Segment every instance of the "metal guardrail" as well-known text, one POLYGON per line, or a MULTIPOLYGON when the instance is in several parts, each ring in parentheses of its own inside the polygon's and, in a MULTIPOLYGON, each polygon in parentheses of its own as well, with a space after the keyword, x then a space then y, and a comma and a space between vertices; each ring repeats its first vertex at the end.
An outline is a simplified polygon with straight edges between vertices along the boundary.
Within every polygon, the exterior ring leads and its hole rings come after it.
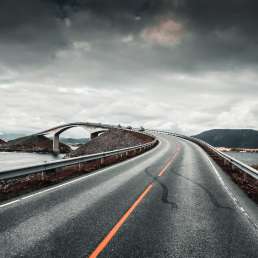
POLYGON ((258 171, 250 166, 228 155, 218 150, 214 147, 207 143, 198 139, 194 138, 195 140, 199 140, 199 142, 204 145, 205 145, 212 150, 219 156, 236 167, 237 167, 242 171, 248 174, 255 179, 258 180, 258 171))
POLYGON ((51 161, 46 163, 35 165, 2 171, 0 173, 0 180, 16 178, 16 177, 27 176, 31 174, 34 174, 48 171, 49 170, 60 168, 62 167, 74 165, 86 162, 97 160, 102 158, 109 157, 116 155, 123 154, 129 151, 146 149, 153 146, 158 143, 158 139, 154 139, 152 142, 135 146, 126 148, 119 149, 111 151, 94 154, 88 155, 72 158, 64 159, 55 161, 51 161))
POLYGON ((250 166, 228 155, 218 150, 213 146, 202 140, 192 137, 190 137, 183 135, 175 133, 167 132, 168 131, 150 130, 160 133, 164 133, 175 136, 176 137, 182 138, 187 140, 198 144, 202 146, 206 147, 211 150, 215 153, 221 158, 225 160, 227 162, 236 167, 243 172, 247 174, 253 178, 257 180, 258 180, 258 171, 250 166))

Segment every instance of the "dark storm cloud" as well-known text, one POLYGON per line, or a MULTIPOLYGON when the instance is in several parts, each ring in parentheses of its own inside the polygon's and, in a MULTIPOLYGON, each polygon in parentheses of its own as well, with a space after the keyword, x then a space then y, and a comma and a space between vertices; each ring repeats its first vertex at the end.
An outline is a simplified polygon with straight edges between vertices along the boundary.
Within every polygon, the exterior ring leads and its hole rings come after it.
POLYGON ((194 36, 191 43, 191 49, 195 50, 196 57, 200 59, 208 58, 206 61, 220 65, 220 61, 224 64, 229 65, 231 69, 235 66, 241 65, 241 62, 248 64, 250 63, 257 64, 258 36, 257 32, 258 20, 258 2, 254 0, 232 0, 224 1, 220 0, 216 1, 194 0, 186 0, 184 1, 177 1, 180 3, 176 10, 177 15, 184 21, 189 30, 193 32, 194 36))
MULTIPOLYGON (((43 39, 42 31, 44 33, 49 32, 51 36, 53 31, 58 31, 58 25, 54 11, 49 4, 45 4, 43 1, 37 0, 26 0, 22 1, 12 0, 7 0, 1 1, 0 16, 0 32, 1 42, 13 42, 18 41, 25 44, 31 41, 33 42, 39 38, 43 39)), ((56 40, 57 38, 61 35, 57 35, 56 40)))
POLYGON ((193 29, 200 32, 204 32, 208 33, 215 30, 225 30, 234 28, 247 37, 257 37, 257 30, 258 18, 257 14, 258 10, 258 2, 255 0, 219 0, 215 1, 199 0, 137 0, 139 1, 126 0, 48 0, 49 3, 54 3, 59 11, 60 17, 68 17, 73 13, 83 11, 89 11, 101 18, 114 21, 114 25, 127 27, 130 22, 131 17, 140 17, 150 22, 150 18, 166 16, 173 16, 185 21, 193 29), (127 21, 127 23, 123 23, 122 21, 127 21))
POLYGON ((220 30, 231 28, 239 29, 242 33, 252 35, 256 28, 258 20, 257 14, 258 8, 258 2, 254 0, 229 0, 225 1, 221 0, 214 1, 196 0, 183 0, 178 2, 180 3, 177 9, 177 13, 182 16, 192 24, 192 26, 201 31, 220 30))
POLYGON ((162 1, 148 1, 144 0, 132 1, 121 1, 115 0, 113 1, 93 0, 25 0, 21 1, 15 0, 1 0, 0 17, 0 25, 1 35, 5 38, 15 39, 28 40, 33 39, 33 35, 29 33, 38 28, 38 33, 47 29, 50 31, 58 28, 58 19, 70 18, 82 13, 87 14, 92 14, 100 20, 110 21, 113 26, 126 28, 127 26, 131 29, 138 29, 139 23, 136 24, 134 18, 140 17, 143 15, 147 17, 152 16, 161 12, 162 1), (23 31, 25 27, 29 27, 27 34, 18 33, 23 31))
POLYGON ((44 1, 34 0, 27 0, 21 1, 11 0, 5 1, 6 0, 0 2, 0 54, 1 52, 0 64, 6 65, 15 68, 23 68, 27 66, 37 66, 46 63, 57 50, 61 48, 66 47, 68 43, 64 35, 63 36, 62 26, 56 15, 54 8, 51 8, 50 4, 46 4, 44 1))
POLYGON ((71 13, 75 12, 79 12, 85 10, 90 11, 101 17, 108 19, 112 19, 117 20, 127 19, 132 16, 137 17, 144 15, 148 16, 157 14, 166 8, 166 2, 162 0, 159 1, 155 0, 145 0, 131 1, 127 0, 123 1, 115 0, 112 1, 110 0, 105 1, 101 0, 48 0, 49 2, 54 3, 58 6, 60 15, 63 17, 68 17, 71 13))
MULTIPOLYGON (((140 0, 136 1, 128 0, 28 0, 21 1, 13 0, 2 0, 0 11, 0 44, 18 44, 20 53, 26 51, 26 46, 30 50, 27 56, 28 62, 32 62, 36 59, 40 60, 39 55, 44 59, 49 58, 59 49, 69 47, 71 43, 71 37, 82 40, 93 41, 99 38, 105 43, 115 35, 125 35, 130 34, 139 40, 144 29, 149 29, 150 37, 144 37, 159 43, 164 37, 162 30, 165 22, 170 20, 182 26, 182 42, 171 50, 166 45, 154 44, 152 56, 154 60, 161 61, 163 66, 181 70, 195 70, 213 67, 219 68, 223 65, 230 68, 248 63, 256 64, 258 56, 258 36, 257 32, 258 18, 258 3, 254 0, 230 0, 226 1, 188 0, 140 0), (67 30, 70 24, 74 25, 71 31, 67 30), (155 41, 155 36, 162 39, 155 41)), ((12 63, 17 62, 17 55, 8 56, 12 63)), ((149 63, 148 57, 143 56, 143 62, 149 63)), ((167 34, 172 33, 167 24, 167 34)), ((106 47, 100 44, 100 48, 106 47)), ((4 53, 6 48, 2 47, 4 53)))

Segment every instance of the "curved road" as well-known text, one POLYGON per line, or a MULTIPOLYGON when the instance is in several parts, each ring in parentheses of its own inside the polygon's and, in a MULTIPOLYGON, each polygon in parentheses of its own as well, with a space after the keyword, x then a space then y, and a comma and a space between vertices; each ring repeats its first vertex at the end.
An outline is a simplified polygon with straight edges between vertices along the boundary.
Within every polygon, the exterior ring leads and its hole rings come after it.
POLYGON ((140 156, 80 178, 23 197, 8 203, 0 205, 0 257, 97 257, 163 257, 257 257, 258 251, 258 207, 250 201, 210 159, 199 147, 192 143, 171 136, 159 135, 160 144, 154 149, 140 156))

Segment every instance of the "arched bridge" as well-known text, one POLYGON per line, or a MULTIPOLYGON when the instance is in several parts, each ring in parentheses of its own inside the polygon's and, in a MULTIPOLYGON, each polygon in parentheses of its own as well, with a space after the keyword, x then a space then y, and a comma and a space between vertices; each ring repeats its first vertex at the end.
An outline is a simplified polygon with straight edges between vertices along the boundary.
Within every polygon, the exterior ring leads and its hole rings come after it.
POLYGON ((112 128, 114 128, 115 127, 107 124, 96 123, 82 122, 77 122, 75 123, 71 123, 65 124, 55 127, 49 129, 38 133, 34 135, 46 135, 53 134, 53 151, 54 153, 58 153, 60 152, 59 147, 59 137, 63 132, 75 127, 79 127, 83 128, 89 132, 90 132, 91 136, 91 139, 96 137, 101 133, 112 128))

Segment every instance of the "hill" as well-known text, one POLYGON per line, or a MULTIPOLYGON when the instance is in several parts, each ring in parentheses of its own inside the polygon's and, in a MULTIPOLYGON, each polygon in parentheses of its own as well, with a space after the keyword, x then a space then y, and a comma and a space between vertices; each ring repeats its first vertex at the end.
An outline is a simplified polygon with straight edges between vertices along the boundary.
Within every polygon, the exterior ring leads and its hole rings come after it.
MULTIPOLYGON (((40 135, 33 135, 35 136, 30 136, 24 137, 9 141, 5 144, 1 145, 0 151, 16 151, 29 152, 50 153, 52 152, 53 141, 44 136, 40 135)), ((60 152, 63 153, 68 153, 72 150, 71 149, 70 147, 60 142, 60 152)))
POLYGON ((258 131, 249 129, 215 129, 206 131, 194 136, 193 137, 203 140, 212 145, 216 147, 238 148, 258 148, 258 131))
POLYGON ((144 135, 139 133, 127 131, 116 129, 112 129, 110 130, 105 132, 99 136, 82 145, 77 149, 71 152, 66 156, 69 157, 74 157, 102 152, 134 146, 152 141, 153 139, 152 137, 144 135))

